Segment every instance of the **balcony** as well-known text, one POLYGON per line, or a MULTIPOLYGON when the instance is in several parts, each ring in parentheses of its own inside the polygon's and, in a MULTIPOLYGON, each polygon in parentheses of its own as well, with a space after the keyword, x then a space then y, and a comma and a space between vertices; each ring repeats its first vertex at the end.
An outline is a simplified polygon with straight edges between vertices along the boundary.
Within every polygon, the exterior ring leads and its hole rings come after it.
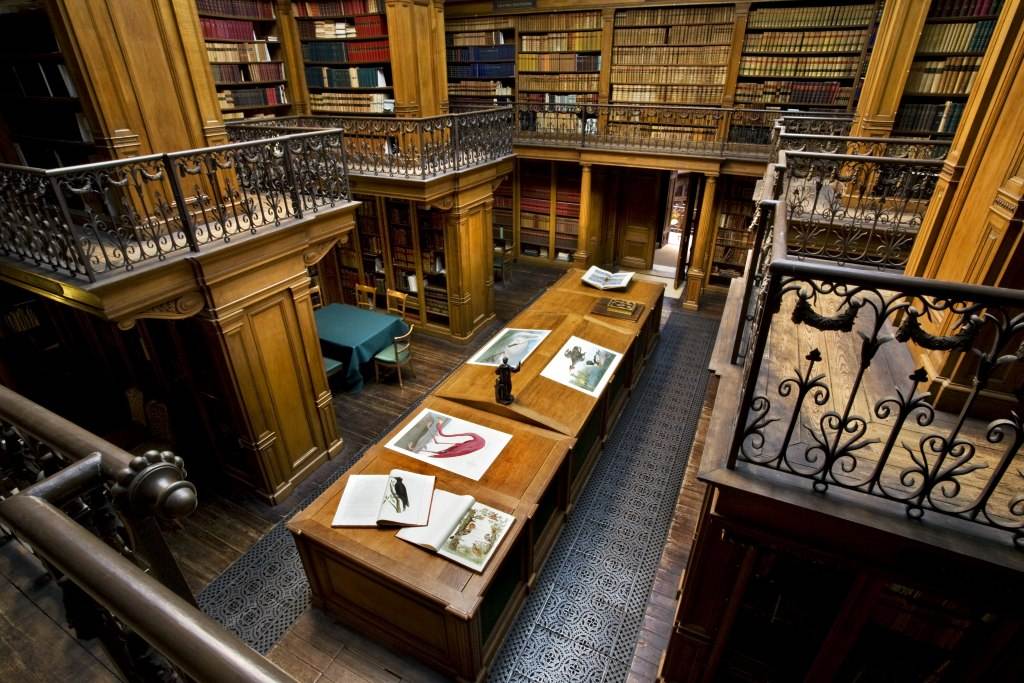
POLYGON ((341 130, 299 132, 275 138, 49 170, 0 164, 0 258, 18 266, 84 287, 121 275, 221 247, 230 242, 290 225, 350 204, 348 178, 341 130))
POLYGON ((777 163, 769 164, 752 229, 758 232, 744 281, 735 283, 723 323, 736 336, 720 340, 718 365, 723 375, 712 429, 715 448, 701 470, 705 481, 757 491, 763 495, 1006 566, 1020 567, 1014 551, 1024 548, 1024 482, 1019 454, 1024 441, 1021 402, 1024 397, 1024 292, 905 276, 903 271, 947 150, 944 143, 796 135, 788 126, 777 134, 777 163))

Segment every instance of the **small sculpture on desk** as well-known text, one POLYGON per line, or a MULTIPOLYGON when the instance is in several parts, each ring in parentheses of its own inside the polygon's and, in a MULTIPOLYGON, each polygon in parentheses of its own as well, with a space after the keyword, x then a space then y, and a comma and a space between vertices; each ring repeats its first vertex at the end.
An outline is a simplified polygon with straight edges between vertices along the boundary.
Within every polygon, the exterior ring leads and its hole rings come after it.
POLYGON ((501 363, 495 370, 496 377, 495 382, 495 399, 499 404, 508 405, 514 401, 514 397, 512 393, 512 374, 520 371, 522 364, 521 360, 514 368, 509 364, 507 357, 503 357, 501 363))

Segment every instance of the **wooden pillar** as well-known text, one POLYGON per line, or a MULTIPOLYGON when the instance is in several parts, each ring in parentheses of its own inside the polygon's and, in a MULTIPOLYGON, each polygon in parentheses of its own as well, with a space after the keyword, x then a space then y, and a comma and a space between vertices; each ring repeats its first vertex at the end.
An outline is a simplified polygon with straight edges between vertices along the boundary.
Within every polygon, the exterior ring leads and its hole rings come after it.
POLYGON ((717 175, 706 175, 698 227, 695 238, 690 268, 687 272, 685 289, 681 303, 683 308, 687 310, 697 310, 707 274, 710 269, 711 257, 714 246, 713 235, 715 227, 713 223, 715 211, 715 194, 717 179, 717 175))
POLYGON ((433 70, 435 91, 437 95, 439 104, 439 113, 444 114, 449 112, 448 86, 447 75, 447 51, 445 39, 444 6, 443 0, 431 0, 432 28, 432 33, 436 50, 434 54, 433 70))
POLYGON ((890 136, 930 4, 919 0, 889 0, 885 5, 867 68, 863 87, 859 96, 851 136, 890 136))
POLYGON ((225 456, 226 474, 246 484, 255 494, 274 505, 290 495, 297 483, 340 450, 343 442, 337 431, 331 394, 324 371, 310 296, 309 278, 302 257, 294 257, 239 274, 231 273, 221 278, 217 264, 202 273, 207 288, 208 306, 203 315, 208 324, 209 352, 215 355, 221 376, 221 391, 233 414, 240 452, 225 456))
POLYGON ((722 104, 724 106, 733 106, 735 102, 735 96, 737 85, 739 68, 751 3, 747 1, 737 2, 735 7, 734 30, 730 48, 730 52, 722 104))
MULTIPOLYGON (((948 281, 988 285, 1017 289, 1024 288, 1022 234, 1024 215, 1024 109, 1019 107, 1024 95, 1024 0, 1008 0, 1004 5, 977 78, 918 235, 906 270, 908 274, 948 281)), ((918 358, 933 379, 931 390, 938 408, 956 411, 969 390, 976 360, 969 354, 919 351, 918 358)), ((980 413, 1004 416, 1007 408, 1017 405, 1012 393, 1021 380, 1020 372, 1000 372, 984 394, 980 413)), ((951 335, 956 316, 947 316, 928 331, 951 335)))
POLYGON ((294 12, 292 0, 277 0, 275 9, 280 33, 279 38, 284 61, 285 75, 287 82, 287 92, 292 114, 307 115, 311 112, 308 86, 306 80, 301 39, 299 32, 298 23, 294 18, 294 12))
POLYGON ((49 7, 57 35, 70 67, 78 72, 85 90, 96 141, 113 158, 122 158, 155 152, 165 152, 224 143, 226 139, 194 6, 189 0, 157 0, 147 3, 127 3, 110 0, 79 2, 72 0, 52 0, 49 7))
MULTIPOLYGON (((407 117, 439 115, 441 99, 447 97, 447 81, 437 77, 435 72, 445 67, 438 68, 437 18, 433 0, 386 0, 385 6, 387 19, 391 62, 394 85, 396 115, 407 117)), ((442 21, 439 27, 441 32, 440 41, 444 41, 442 21)))
POLYGON ((493 231, 493 216, 494 202, 493 197, 483 203, 483 227, 490 239, 485 236, 484 241, 487 245, 484 252, 485 256, 484 290, 487 298, 486 305, 484 310, 490 312, 494 312, 494 254, 493 231))
POLYGON ((577 249, 574 253, 574 260, 576 264, 584 268, 590 267, 592 260, 592 254, 590 250, 591 235, 593 231, 591 211, 591 187, 592 183, 591 172, 591 163, 582 163, 579 207, 579 220, 577 249))

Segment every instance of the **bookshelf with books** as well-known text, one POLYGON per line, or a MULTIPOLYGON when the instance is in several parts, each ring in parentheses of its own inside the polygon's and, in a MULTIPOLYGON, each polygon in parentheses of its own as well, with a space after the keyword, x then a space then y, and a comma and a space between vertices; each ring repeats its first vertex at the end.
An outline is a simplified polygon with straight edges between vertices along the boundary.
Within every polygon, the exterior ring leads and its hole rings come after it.
POLYGON ((394 114, 394 87, 390 56, 390 48, 384 0, 293 0, 293 13, 298 27, 306 84, 309 91, 311 113, 317 114, 355 113, 360 114, 394 114))
POLYGON ((376 303, 378 307, 386 307, 386 291, 388 284, 385 265, 389 260, 382 231, 381 213, 382 209, 380 198, 370 196, 354 195, 353 199, 361 202, 356 211, 356 236, 357 240, 359 277, 361 283, 375 287, 377 291, 376 303))
POLYGON ((62 53, 48 15, 44 10, 29 8, 0 15, 0 132, 2 161, 44 168, 69 166, 100 160, 103 156, 95 143, 91 126, 72 71, 62 53))
POLYGON ((419 289, 421 292, 423 313, 422 322, 447 328, 450 324, 445 246, 447 213, 437 209, 419 209, 416 214, 419 254, 418 262, 420 267, 419 289))
POLYGON ((555 164, 555 187, 553 257, 556 261, 572 262, 578 244, 579 234, 581 170, 577 164, 555 164))
POLYGON ((515 44, 516 40, 512 17, 495 16, 453 20, 446 23, 446 34, 445 38, 449 101, 453 109, 477 106, 504 105, 514 101, 516 68, 515 44))
POLYGON ((390 257, 390 288, 407 294, 406 307, 406 314, 414 318, 420 318, 419 291, 419 279, 417 269, 417 259, 416 228, 414 224, 412 207, 408 200, 387 198, 384 201, 386 231, 390 257))
POLYGON ((196 0, 200 26, 212 72, 219 106, 225 120, 242 118, 255 115, 286 114, 290 105, 278 21, 273 0, 196 0))
POLYGON ((737 105, 757 108, 778 106, 842 110, 852 109, 867 63, 867 57, 880 12, 881 1, 870 2, 846 2, 809 6, 805 3, 755 4, 749 15, 740 58, 735 100, 737 105))
POLYGON ((520 160, 519 166, 520 199, 517 209, 519 213, 519 246, 521 255, 550 259, 551 236, 552 168, 552 162, 542 161, 520 160))
POLYGON ((742 277, 749 249, 752 248, 754 235, 751 226, 754 210, 753 196, 756 179, 733 176, 724 176, 720 183, 718 213, 711 267, 708 273, 708 284, 728 286, 730 280, 735 277, 742 277))
POLYGON ((615 104, 721 105, 725 92, 734 23, 734 5, 691 6, 619 10, 614 16, 610 101, 615 104))
POLYGON ((908 75, 893 127, 893 135, 952 137, 957 129, 968 97, 975 81, 1002 5, 1002 0, 934 0, 930 7, 908 75))
POLYGON ((514 200, 514 182, 511 176, 505 178, 493 193, 494 205, 492 217, 493 235, 494 239, 503 239, 510 248, 514 241, 514 222, 513 218, 514 200))
POLYGON ((600 11, 527 14, 515 18, 518 41, 516 88, 519 100, 525 102, 563 104, 598 103, 602 32, 600 11))

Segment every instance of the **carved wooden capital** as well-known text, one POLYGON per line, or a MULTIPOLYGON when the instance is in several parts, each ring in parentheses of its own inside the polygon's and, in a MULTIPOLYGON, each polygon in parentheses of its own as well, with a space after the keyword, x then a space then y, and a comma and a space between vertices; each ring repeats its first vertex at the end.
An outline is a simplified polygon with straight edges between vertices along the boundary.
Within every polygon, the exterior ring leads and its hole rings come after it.
POLYGON ((183 319, 191 317, 203 309, 205 301, 203 297, 198 291, 187 292, 172 300, 162 303, 135 315, 117 322, 118 329, 127 330, 132 328, 138 319, 183 319))

